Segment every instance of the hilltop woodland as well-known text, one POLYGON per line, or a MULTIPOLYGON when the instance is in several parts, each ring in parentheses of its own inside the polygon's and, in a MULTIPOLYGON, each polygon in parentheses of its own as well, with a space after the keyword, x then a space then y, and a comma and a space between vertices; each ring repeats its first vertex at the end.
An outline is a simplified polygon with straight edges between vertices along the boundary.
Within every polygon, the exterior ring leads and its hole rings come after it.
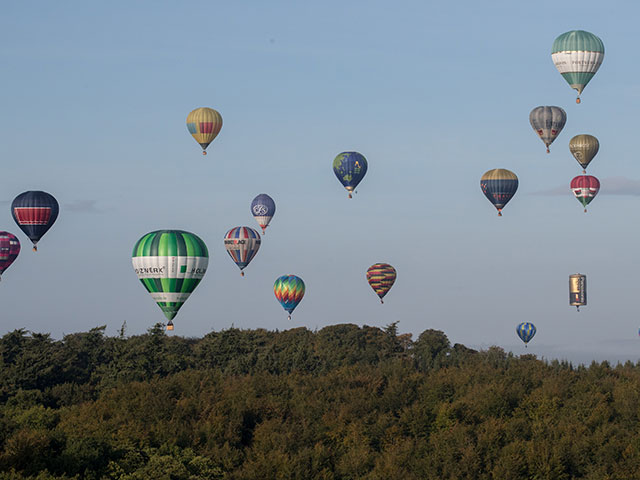
POLYGON ((16 330, 0 338, 0 479, 326 479, 640 479, 640 366, 629 363, 612 367, 606 362, 576 367, 567 362, 544 362, 531 355, 516 357, 496 347, 480 353, 450 342, 442 331, 426 330, 414 342, 410 335, 399 335, 395 323, 383 329, 343 324, 312 331, 302 328, 279 332, 231 329, 208 334, 200 339, 167 336, 159 323, 143 335, 107 337, 103 327, 53 340, 49 335, 16 330))

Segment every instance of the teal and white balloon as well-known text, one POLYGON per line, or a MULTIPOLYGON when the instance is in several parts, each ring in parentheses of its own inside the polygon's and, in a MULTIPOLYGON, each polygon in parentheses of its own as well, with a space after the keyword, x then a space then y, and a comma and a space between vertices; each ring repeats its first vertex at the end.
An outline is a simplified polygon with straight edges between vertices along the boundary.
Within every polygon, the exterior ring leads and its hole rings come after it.
POLYGON ((580 95, 586 86, 598 70, 604 59, 604 45, 601 39, 592 33, 581 30, 574 30, 565 33, 556 38, 552 47, 552 59, 557 69, 571 87, 579 92, 575 103, 580 103, 580 95))
POLYGON ((539 136, 547 148, 547 153, 550 152, 549 147, 560 133, 565 125, 567 117, 565 112, 561 107, 553 106, 539 106, 530 111, 530 124, 539 136))

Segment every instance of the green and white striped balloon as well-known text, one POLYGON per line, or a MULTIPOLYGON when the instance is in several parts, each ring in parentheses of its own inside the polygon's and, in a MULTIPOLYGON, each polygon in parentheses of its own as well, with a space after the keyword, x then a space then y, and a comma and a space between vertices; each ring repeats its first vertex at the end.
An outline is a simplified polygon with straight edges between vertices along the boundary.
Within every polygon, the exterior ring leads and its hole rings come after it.
POLYGON ((138 240, 133 249, 132 260, 134 269, 141 282, 161 309, 169 321, 168 328, 172 326, 171 321, 188 298, 198 285, 206 272, 208 263, 208 250, 204 242, 195 234, 179 230, 159 230, 148 233, 138 240))
POLYGON ((570 86, 579 93, 576 102, 580 104, 580 96, 583 90, 598 70, 603 61, 605 52, 602 40, 592 33, 580 30, 574 30, 565 33, 556 38, 552 47, 552 59, 557 69, 570 86))

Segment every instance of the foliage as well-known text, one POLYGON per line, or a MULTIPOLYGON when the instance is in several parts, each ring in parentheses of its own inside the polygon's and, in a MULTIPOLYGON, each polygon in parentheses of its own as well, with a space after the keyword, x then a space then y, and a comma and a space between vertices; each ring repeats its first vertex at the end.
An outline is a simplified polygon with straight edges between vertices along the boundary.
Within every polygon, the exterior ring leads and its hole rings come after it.
POLYGON ((640 469, 640 366, 629 363, 613 367, 605 362, 575 368, 566 362, 545 363, 528 354, 519 358, 494 347, 480 353, 449 341, 442 331, 426 330, 414 342, 409 335, 398 335, 396 323, 383 328, 333 325, 312 333, 303 327, 282 332, 231 329, 207 334, 202 340, 168 336, 158 324, 145 335, 106 337, 103 326, 55 340, 48 335, 17 330, 0 337, 0 479, 362 479, 635 479, 640 469))

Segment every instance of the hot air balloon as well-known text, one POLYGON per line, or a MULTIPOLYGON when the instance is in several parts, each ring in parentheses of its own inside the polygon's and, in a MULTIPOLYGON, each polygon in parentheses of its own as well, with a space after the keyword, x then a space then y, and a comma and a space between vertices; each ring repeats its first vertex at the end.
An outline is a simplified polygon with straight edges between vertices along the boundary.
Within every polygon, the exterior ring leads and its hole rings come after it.
POLYGON ((586 275, 582 274, 573 274, 569 276, 570 298, 570 306, 576 306, 578 313, 579 311, 579 307, 587 305, 586 279, 586 275))
POLYGON ((526 322, 524 323, 520 323, 517 327, 516 331, 521 340, 525 343, 525 348, 527 347, 527 343, 533 338, 536 333, 536 327, 532 323, 526 322))
POLYGON ((338 179, 349 193, 349 198, 352 198, 352 193, 367 172, 368 165, 364 156, 357 152, 342 152, 334 159, 333 166, 333 171, 338 179))
POLYGON ((595 198, 600 188, 600 182, 596 177, 588 175, 581 175, 573 178, 570 184, 570 188, 577 199, 584 207, 584 212, 587 212, 586 206, 595 198))
POLYGON ((0 276, 11 265, 18 256, 20 251, 20 243, 17 237, 10 233, 5 231, 0 231, 0 276))
POLYGON ((367 269, 366 276, 368 282, 372 288, 379 297, 382 304, 383 302, 383 298, 389 291, 393 285, 396 279, 396 271, 394 267, 385 263, 376 263, 367 269))
POLYGON ((260 194, 254 198, 251 204, 251 212, 261 228, 264 235, 266 229, 275 213, 276 209, 274 200, 268 194, 260 194))
POLYGON ((291 314, 303 298, 305 291, 305 285, 302 279, 294 275, 284 275, 278 278, 277 278, 274 284, 274 293, 276 298, 281 304, 285 310, 289 313, 288 318, 291 319, 291 314))
POLYGON ((580 96, 583 90, 598 70, 603 61, 604 55, 604 45, 601 39, 594 34, 581 30, 574 30, 565 33, 556 38, 552 47, 552 60, 557 69, 571 87, 579 92, 575 103, 580 103, 580 96))
POLYGON ((574 157, 583 168, 583 173, 586 173, 586 168, 598 152, 599 150, 599 142, 597 138, 591 135, 585 134, 575 135, 570 141, 569 146, 570 151, 574 157))
POLYGON ((33 243, 33 251, 37 251, 37 243, 45 233, 49 230, 56 220, 59 212, 59 207, 58 203, 54 197, 48 193, 41 191, 27 191, 17 196, 13 201, 11 207, 12 216, 19 227, 33 243))
POLYGON ((551 152, 549 147, 562 130, 566 122, 566 113, 561 107, 553 106, 538 106, 531 111, 529 116, 530 124, 539 136, 547 148, 547 153, 551 152))
POLYGON ((219 112, 213 109, 205 107, 201 107, 196 109, 189 113, 186 121, 188 130, 192 135, 195 140, 199 143, 203 151, 203 155, 206 155, 206 150, 209 145, 216 137, 219 133, 222 127, 222 118, 219 112))
POLYGON ((481 178, 481 188, 483 193, 496 208, 499 216, 502 216, 502 210, 516 192, 518 187, 518 177, 512 172, 505 169, 494 169, 486 172, 481 178))
POLYGON ((224 237, 224 244, 228 254, 240 269, 242 277, 244 274, 243 269, 248 265, 258 252, 261 244, 261 239, 259 233, 254 229, 247 227, 236 227, 229 230, 224 237))
POLYGON ((132 262, 135 271, 141 282, 161 309, 168 320, 167 330, 173 330, 173 319, 200 282, 206 272, 208 263, 208 251, 204 242, 195 234, 179 230, 158 230, 146 234, 138 240, 133 249, 132 262))

